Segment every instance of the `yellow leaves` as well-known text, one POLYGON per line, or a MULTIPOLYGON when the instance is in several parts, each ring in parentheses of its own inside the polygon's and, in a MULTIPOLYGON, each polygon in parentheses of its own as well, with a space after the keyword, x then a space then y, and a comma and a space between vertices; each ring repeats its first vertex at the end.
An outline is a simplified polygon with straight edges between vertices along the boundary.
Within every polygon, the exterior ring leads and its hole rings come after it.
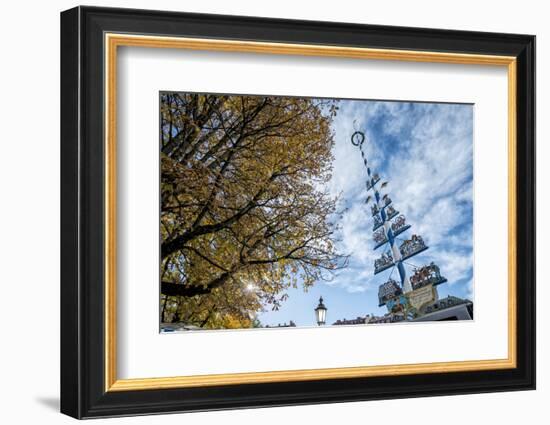
POLYGON ((224 316, 220 327, 227 329, 233 329, 248 328, 252 327, 252 322, 249 318, 237 317, 229 315, 224 316))
POLYGON ((297 286, 300 275, 305 288, 322 278, 322 271, 333 268, 335 253, 329 216, 335 210, 335 200, 318 191, 319 184, 330 179, 333 139, 329 125, 337 108, 327 100, 252 96, 182 95, 167 96, 161 104, 163 151, 161 155, 161 236, 163 243, 183 239, 180 249, 163 257, 163 276, 170 281, 207 288, 223 273, 230 272, 231 278, 220 287, 198 297, 177 299, 178 318, 201 327, 251 327, 250 315, 266 304, 277 306, 285 300, 285 290, 290 286, 297 286), (252 282, 258 290, 248 292, 243 282, 252 282))

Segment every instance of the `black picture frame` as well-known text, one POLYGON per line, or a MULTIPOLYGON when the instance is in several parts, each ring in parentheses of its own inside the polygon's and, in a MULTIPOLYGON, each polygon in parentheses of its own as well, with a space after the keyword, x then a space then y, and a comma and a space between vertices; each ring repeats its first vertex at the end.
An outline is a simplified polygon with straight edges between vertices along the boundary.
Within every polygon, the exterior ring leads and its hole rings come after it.
POLYGON ((535 389, 535 37, 530 35, 504 34, 321 22, 89 7, 77 7, 61 13, 61 412, 76 418, 81 418, 322 403, 535 389), (335 379, 113 392, 105 391, 104 288, 105 253, 104 226, 104 124, 104 36, 106 32, 176 36, 355 47, 514 56, 517 60, 517 366, 512 369, 357 378, 335 379))

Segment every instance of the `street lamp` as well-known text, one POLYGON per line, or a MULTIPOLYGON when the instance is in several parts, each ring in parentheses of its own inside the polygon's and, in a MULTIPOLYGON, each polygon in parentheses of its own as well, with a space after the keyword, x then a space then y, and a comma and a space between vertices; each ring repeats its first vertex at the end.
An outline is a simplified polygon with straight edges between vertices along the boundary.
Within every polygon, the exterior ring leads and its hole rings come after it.
POLYGON ((325 325, 326 317, 326 313, 327 309, 325 305, 323 304, 323 300, 322 295, 319 300, 319 305, 315 308, 315 312, 317 320, 317 324, 320 326, 325 325))

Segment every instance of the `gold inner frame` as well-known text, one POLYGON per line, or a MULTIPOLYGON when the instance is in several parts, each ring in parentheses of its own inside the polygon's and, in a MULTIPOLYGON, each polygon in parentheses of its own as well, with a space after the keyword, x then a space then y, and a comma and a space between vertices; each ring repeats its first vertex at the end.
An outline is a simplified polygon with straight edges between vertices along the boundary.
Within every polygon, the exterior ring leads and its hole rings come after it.
POLYGON ((490 370, 515 368, 517 363, 516 352, 516 287, 517 283, 516 268, 517 237, 516 230, 516 91, 517 80, 515 57, 486 55, 365 48, 226 40, 168 37, 106 33, 104 41, 105 53, 105 223, 105 391, 120 391, 260 383, 363 377, 490 370), (502 359, 352 367, 239 373, 130 379, 118 379, 116 371, 117 354, 116 295, 116 198, 116 152, 117 48, 121 46, 239 52, 273 54, 336 57, 347 58, 459 64, 505 66, 508 73, 508 358, 502 359))

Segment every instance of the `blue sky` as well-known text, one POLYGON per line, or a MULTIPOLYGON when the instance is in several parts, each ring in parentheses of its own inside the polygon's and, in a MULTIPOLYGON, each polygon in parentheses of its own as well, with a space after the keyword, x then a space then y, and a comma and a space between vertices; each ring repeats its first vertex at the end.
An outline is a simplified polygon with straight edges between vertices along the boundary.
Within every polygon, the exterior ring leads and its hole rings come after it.
POLYGON ((344 253, 350 254, 349 267, 339 271, 331 282, 318 282, 306 294, 301 288, 288 290, 289 298, 280 310, 262 312, 257 316, 263 324, 275 325, 293 320, 298 326, 316 326, 314 309, 321 294, 328 309, 327 323, 373 313, 380 316, 386 312, 385 307, 378 308, 377 287, 389 277, 392 269, 374 276, 373 262, 382 254, 382 248, 374 251, 372 237, 372 219, 369 206, 364 203, 366 196, 365 182, 367 174, 362 162, 359 149, 351 144, 350 137, 355 130, 362 130, 366 136, 364 147, 372 171, 380 173, 381 180, 390 182, 384 190, 392 198, 394 207, 404 216, 412 228, 399 237, 409 237, 413 233, 421 235, 430 249, 410 259, 408 269, 434 262, 439 265, 448 282, 437 287, 441 298, 448 294, 473 299, 473 105, 351 100, 344 100, 339 103, 340 110, 331 127, 335 137, 333 173, 327 189, 332 195, 340 197, 341 207, 345 211, 339 222, 341 227, 338 248, 344 253))

